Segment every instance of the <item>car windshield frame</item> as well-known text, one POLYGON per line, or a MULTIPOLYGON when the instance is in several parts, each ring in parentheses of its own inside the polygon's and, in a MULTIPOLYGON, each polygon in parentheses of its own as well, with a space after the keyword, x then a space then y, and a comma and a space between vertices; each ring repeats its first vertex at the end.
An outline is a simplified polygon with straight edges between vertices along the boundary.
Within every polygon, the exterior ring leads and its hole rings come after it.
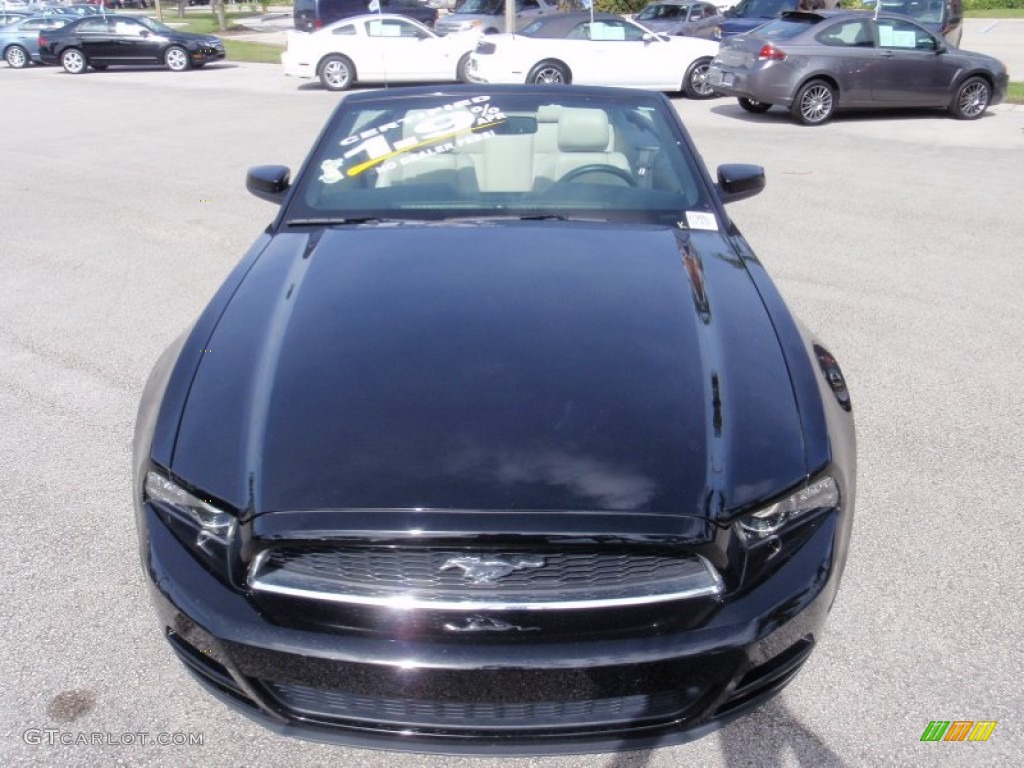
POLYGON ((656 223, 679 225, 689 214, 722 212, 704 165, 663 94, 631 91, 625 97, 595 97, 579 87, 506 90, 455 89, 444 92, 424 92, 414 95, 373 94, 347 99, 336 110, 300 172, 277 219, 278 226, 498 218, 556 218, 656 223), (608 150, 566 154, 564 137, 581 133, 566 121, 582 121, 585 131, 608 130, 608 150), (601 165, 584 173, 589 179, 567 178, 566 163, 575 174, 580 165, 601 165), (505 170, 496 173, 487 163, 494 161, 505 170), (519 179, 507 186, 504 173, 519 179))

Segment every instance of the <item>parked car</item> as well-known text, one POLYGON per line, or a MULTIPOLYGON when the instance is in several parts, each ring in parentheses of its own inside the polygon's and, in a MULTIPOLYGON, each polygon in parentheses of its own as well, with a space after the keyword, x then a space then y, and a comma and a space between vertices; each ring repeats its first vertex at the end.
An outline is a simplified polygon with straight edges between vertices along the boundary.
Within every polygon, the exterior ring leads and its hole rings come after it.
MULTIPOLYGON (((436 31, 440 34, 471 31, 494 34, 506 31, 505 12, 505 0, 462 0, 451 13, 439 19, 435 26, 436 31)), ((552 0, 515 0, 516 30, 520 30, 531 23, 538 16, 557 11, 557 4, 552 0)))
POLYGON ((438 10, 430 6, 422 0, 370 0, 368 10, 372 12, 400 15, 413 19, 428 27, 433 27, 439 16, 438 10))
POLYGON ((706 83, 707 70, 718 49, 717 43, 697 38, 660 35, 619 16, 601 13, 572 12, 543 15, 516 35, 505 34, 488 36, 479 41, 469 61, 467 75, 471 81, 481 83, 523 83, 609 85, 675 92, 681 91, 691 98, 708 98, 715 94, 706 83))
POLYGON ((287 47, 281 58, 285 75, 309 79, 318 77, 326 89, 338 91, 350 89, 355 83, 403 83, 456 81, 464 78, 465 68, 476 39, 476 35, 453 35, 441 37, 414 20, 402 16, 368 14, 336 22, 314 33, 291 31, 287 35, 287 47))
POLYGON ((65 10, 77 16, 102 15, 103 12, 101 8, 97 5, 86 3, 78 3, 65 6, 65 10))
POLYGON ((717 93, 736 97, 747 112, 763 113, 776 104, 787 108, 799 123, 815 125, 827 122, 838 109, 859 108, 912 107, 946 108, 959 119, 978 119, 990 105, 1000 103, 1006 95, 1008 76, 1006 67, 995 58, 954 48, 905 16, 883 12, 874 17, 859 11, 790 12, 743 36, 724 40, 708 74, 708 81, 717 93))
POLYGON ((212 61, 223 59, 225 55, 223 43, 217 37, 177 31, 145 16, 95 15, 77 19, 58 29, 43 31, 39 36, 40 58, 43 63, 60 63, 69 74, 81 74, 89 67, 100 71, 111 65, 145 65, 162 64, 174 71, 199 68, 212 61))
POLYGON ((293 11, 294 28, 300 31, 312 32, 327 26, 337 21, 368 13, 370 11, 407 16, 429 26, 433 25, 438 17, 438 11, 420 0, 295 0, 293 11))
POLYGON ((9 67, 17 69, 26 67, 31 63, 40 64, 38 40, 41 30, 56 29, 68 23, 68 19, 55 16, 46 17, 32 17, 0 27, 0 54, 7 63, 9 67))
POLYGON ((648 5, 635 15, 634 19, 650 30, 669 35, 682 35, 712 39, 716 36, 717 29, 724 19, 714 4, 700 0, 659 0, 648 5))
POLYGON ((32 12, 24 11, 0 10, 0 27, 2 27, 15 22, 22 21, 33 16, 32 12))
POLYGON ((723 13, 724 18, 713 37, 720 40, 749 31, 787 11, 792 11, 796 9, 798 0, 740 0, 737 4, 723 13))
POLYGON ((693 738, 761 704, 792 680, 819 641, 846 563, 855 502, 855 438, 849 391, 833 354, 798 323, 724 207, 763 190, 762 167, 724 164, 711 179, 672 103, 662 94, 620 89, 456 85, 353 92, 340 102, 292 184, 286 166, 258 166, 247 175, 250 192, 280 207, 196 322, 160 358, 144 389, 134 440, 134 498, 143 571, 161 630, 187 670, 222 702, 278 731, 312 739, 418 752, 545 753, 627 750, 693 738))

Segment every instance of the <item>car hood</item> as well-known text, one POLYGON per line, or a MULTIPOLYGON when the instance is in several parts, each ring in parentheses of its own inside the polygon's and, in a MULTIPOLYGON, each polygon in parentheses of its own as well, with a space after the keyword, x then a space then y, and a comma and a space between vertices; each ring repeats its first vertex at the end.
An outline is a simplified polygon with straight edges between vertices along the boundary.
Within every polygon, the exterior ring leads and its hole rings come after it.
POLYGON ((727 238, 716 232, 688 232, 661 226, 519 221, 512 223, 363 226, 276 235, 266 247, 224 311, 200 360, 181 421, 171 470, 197 487, 253 514, 283 510, 363 509, 566 510, 707 517, 770 497, 806 476, 800 420, 783 355, 760 295, 727 238))

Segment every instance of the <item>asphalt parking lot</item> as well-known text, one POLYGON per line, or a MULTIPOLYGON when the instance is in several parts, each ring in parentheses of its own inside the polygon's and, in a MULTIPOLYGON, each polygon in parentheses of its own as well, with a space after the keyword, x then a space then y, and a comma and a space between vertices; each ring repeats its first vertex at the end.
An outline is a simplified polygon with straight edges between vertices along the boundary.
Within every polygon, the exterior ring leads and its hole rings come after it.
POLYGON ((282 163, 297 167, 338 96, 284 79, 275 66, 226 64, 196 72, 114 71, 71 77, 55 69, 0 70, 5 129, 0 140, 0 509, 5 529, 0 630, 3 681, 0 765, 286 765, 663 768, 694 766, 1020 765, 1024 744, 1020 500, 1024 494, 1024 401, 1020 396, 1023 263, 1024 109, 997 108, 975 123, 958 122, 937 113, 843 115, 819 129, 798 128, 782 112, 750 116, 728 100, 676 102, 708 164, 751 161, 766 166, 768 188, 729 210, 805 324, 819 331, 843 364, 853 394, 860 441, 859 503, 847 573, 828 630, 805 669, 781 696, 744 719, 691 744, 647 752, 554 758, 487 760, 361 751, 284 739, 254 726, 199 690, 166 647, 143 589, 130 500, 130 443, 139 393, 158 353, 189 324, 274 211, 244 191, 244 169, 256 163, 282 163), (986 743, 921 743, 922 731, 933 720, 998 720, 986 743), (156 745, 159 734, 202 735, 202 745, 156 745))

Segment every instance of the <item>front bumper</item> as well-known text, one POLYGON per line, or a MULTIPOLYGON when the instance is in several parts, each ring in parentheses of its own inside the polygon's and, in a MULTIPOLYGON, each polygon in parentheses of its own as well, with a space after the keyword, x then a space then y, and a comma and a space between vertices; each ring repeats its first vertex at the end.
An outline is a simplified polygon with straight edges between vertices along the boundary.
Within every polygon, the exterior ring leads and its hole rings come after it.
POLYGON ((150 507, 143 512, 143 553, 152 598, 169 643, 189 670, 210 692, 247 716, 282 734, 356 746, 418 752, 486 754, 539 754, 600 752, 647 748, 692 740, 769 699, 793 678, 811 651, 839 585, 836 550, 839 515, 834 512, 808 524, 808 537, 771 576, 742 596, 724 601, 697 629, 667 634, 655 627, 635 636, 575 642, 570 638, 551 642, 526 632, 510 637, 481 637, 481 642, 421 642, 411 633, 387 638, 303 629, 272 623, 245 593, 235 591, 210 574, 181 543, 150 507))

